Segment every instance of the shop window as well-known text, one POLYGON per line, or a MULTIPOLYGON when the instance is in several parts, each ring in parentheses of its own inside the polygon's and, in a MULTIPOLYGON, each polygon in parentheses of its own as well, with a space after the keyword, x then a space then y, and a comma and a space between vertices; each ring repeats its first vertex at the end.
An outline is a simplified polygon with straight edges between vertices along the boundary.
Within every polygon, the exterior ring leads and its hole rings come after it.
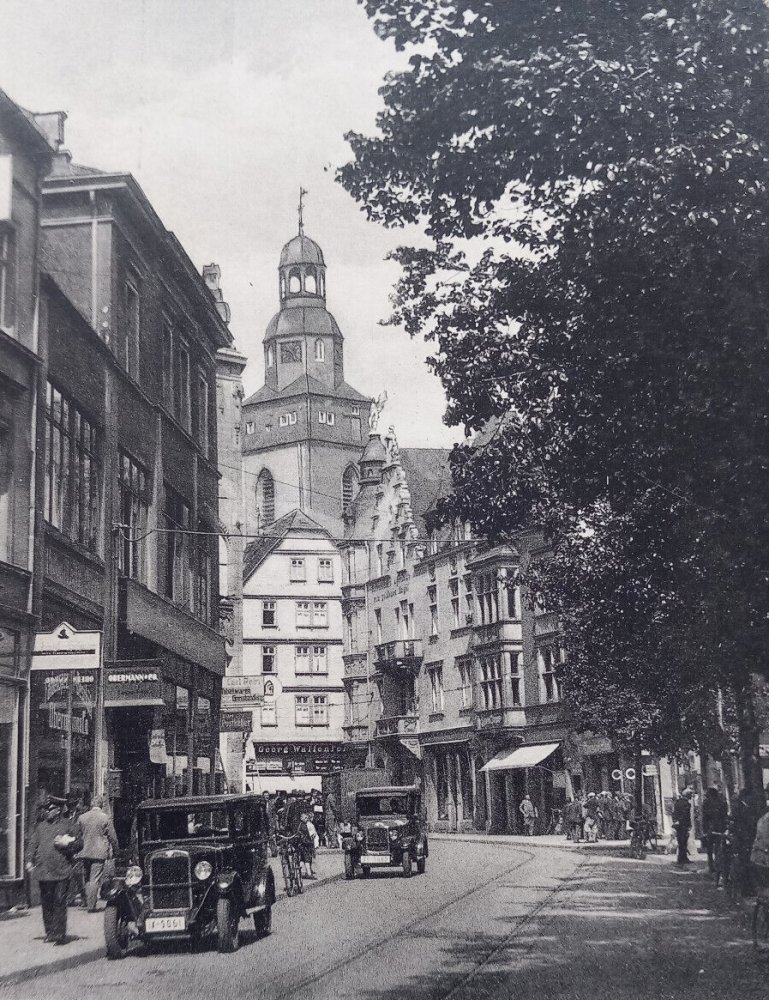
POLYGON ((166 484, 165 489, 165 521, 166 535, 165 595, 178 605, 189 608, 191 604, 191 590, 190 528, 190 508, 178 493, 166 484))
POLYGON ((510 664, 511 690, 511 705, 520 707, 523 703, 522 697, 523 691, 523 673, 522 669, 523 659, 523 654, 521 651, 508 653, 510 664))
POLYGON ((329 558, 319 558, 318 563, 318 582, 322 582, 333 583, 334 578, 333 569, 333 561, 329 558))
POLYGON ((449 799, 448 790, 447 760, 444 752, 437 749, 435 757, 435 788, 436 794, 437 816, 438 820, 448 820, 448 803, 449 799))
POLYGON ((276 602, 273 600, 262 600, 262 626, 265 627, 273 628, 277 627, 276 612, 276 602))
POLYGON ((503 702, 503 683, 499 656, 487 656, 480 659, 480 686, 483 709, 495 709, 501 707, 503 702))
POLYGON ((290 582, 302 582, 306 581, 306 576, 305 559, 302 557, 292 557, 290 560, 290 582))
POLYGON ((431 708, 433 713, 442 713, 444 709, 444 700, 443 673, 442 666, 436 666, 428 669, 428 674, 430 686, 431 700, 431 708))
POLYGON ((99 463, 97 449, 97 432, 95 426, 75 403, 51 384, 47 382, 45 422, 45 463, 44 508, 46 521, 70 538, 95 552, 98 544, 99 498, 99 463))
POLYGON ((256 490, 257 508, 260 526, 271 524, 275 519, 275 493, 273 476, 268 469, 263 468, 258 475, 256 483, 256 490))
POLYGON ((0 327, 7 331, 12 329, 15 325, 15 275, 16 265, 15 232, 11 225, 0 224, 0 327))
POLYGON ((120 448, 118 454, 119 461, 118 484, 121 525, 122 523, 118 552, 118 567, 121 574, 146 584, 146 573, 147 525, 151 493, 148 472, 126 452, 120 448))
POLYGON ((262 674, 274 674, 276 671, 276 651, 274 646, 262 646, 261 650, 262 668, 262 674))

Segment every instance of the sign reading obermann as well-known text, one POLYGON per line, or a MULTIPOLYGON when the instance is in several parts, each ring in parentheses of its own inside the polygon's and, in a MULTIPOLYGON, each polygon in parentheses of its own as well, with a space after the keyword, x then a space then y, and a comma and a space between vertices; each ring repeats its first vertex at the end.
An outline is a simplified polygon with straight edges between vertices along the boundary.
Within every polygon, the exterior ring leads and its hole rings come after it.
POLYGON ((264 694, 263 677, 259 675, 239 675, 235 676, 224 677, 222 681, 221 706, 222 711, 242 710, 259 707, 263 704, 264 694))

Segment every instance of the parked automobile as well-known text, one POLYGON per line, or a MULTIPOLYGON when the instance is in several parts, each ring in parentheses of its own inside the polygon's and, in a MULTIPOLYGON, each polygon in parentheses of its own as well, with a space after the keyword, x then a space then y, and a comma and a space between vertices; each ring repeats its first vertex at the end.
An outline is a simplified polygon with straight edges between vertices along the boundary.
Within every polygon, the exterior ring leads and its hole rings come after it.
POLYGON ((136 810, 131 861, 124 874, 105 883, 101 892, 107 903, 103 922, 108 958, 124 958, 131 939, 151 942, 190 939, 196 942, 214 934, 219 952, 235 952, 239 943, 240 918, 252 914, 258 937, 270 933, 275 890, 274 877, 269 862, 268 822, 265 805, 260 795, 226 795, 143 801, 136 810))
POLYGON ((343 825, 343 846, 345 853, 345 877, 353 880, 359 867, 364 876, 368 876, 373 867, 398 866, 406 877, 411 876, 413 863, 420 874, 424 873, 429 850, 419 788, 415 786, 383 786, 359 790, 355 794, 355 822, 343 825))

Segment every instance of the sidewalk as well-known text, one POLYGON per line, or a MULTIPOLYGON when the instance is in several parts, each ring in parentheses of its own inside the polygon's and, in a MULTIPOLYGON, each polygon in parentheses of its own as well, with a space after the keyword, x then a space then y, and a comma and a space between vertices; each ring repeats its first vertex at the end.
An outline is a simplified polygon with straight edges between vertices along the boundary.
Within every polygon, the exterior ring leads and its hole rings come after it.
MULTIPOLYGON (((38 906, 29 910, 0 912, 0 990, 13 984, 101 959, 105 954, 103 930, 103 903, 98 913, 89 913, 79 908, 70 907, 68 911, 67 946, 57 947, 44 941, 41 910, 38 906)), ((305 882, 303 891, 307 892, 342 875, 344 854, 340 851, 320 849, 314 867, 318 879, 305 882)), ((285 896, 279 860, 273 859, 272 863, 277 893, 277 905, 291 905, 285 896)))

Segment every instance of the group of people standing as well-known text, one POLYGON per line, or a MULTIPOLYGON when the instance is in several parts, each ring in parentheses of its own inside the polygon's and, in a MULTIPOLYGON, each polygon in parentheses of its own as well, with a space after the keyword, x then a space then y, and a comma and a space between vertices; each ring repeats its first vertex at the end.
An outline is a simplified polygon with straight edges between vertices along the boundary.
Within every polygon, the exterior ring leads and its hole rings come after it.
POLYGON ((612 840, 622 840, 628 838, 628 822, 633 812, 632 798, 628 793, 603 791, 598 793, 592 792, 569 798, 565 808, 563 818, 566 829, 566 838, 575 842, 595 842, 599 839, 612 840))
POLYGON ((38 819, 28 845, 26 867, 29 875, 38 881, 46 941, 58 945, 66 945, 67 907, 70 902, 78 902, 92 913, 96 910, 99 887, 107 864, 116 855, 118 844, 112 820, 104 810, 102 799, 85 792, 81 798, 71 795, 64 797, 49 796, 39 806, 38 819))

